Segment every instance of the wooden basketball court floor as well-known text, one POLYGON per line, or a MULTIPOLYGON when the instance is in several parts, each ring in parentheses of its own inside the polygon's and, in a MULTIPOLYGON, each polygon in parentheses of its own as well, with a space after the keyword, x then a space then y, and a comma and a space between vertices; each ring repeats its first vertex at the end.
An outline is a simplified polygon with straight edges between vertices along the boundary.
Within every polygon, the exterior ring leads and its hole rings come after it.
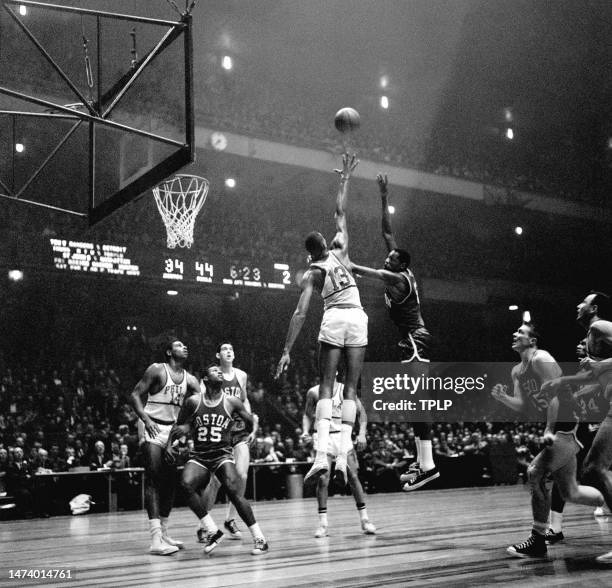
MULTIPOLYGON (((174 555, 164 557, 148 555, 148 526, 144 512, 136 511, 2 522, 0 528, 0 586, 22 586, 39 585, 80 586, 281 587, 343 586, 350 587, 374 587, 443 586, 447 587, 492 586, 612 586, 612 568, 598 566, 593 557, 612 549, 612 517, 596 519, 588 507, 566 505, 565 542, 549 547, 548 559, 530 560, 512 558, 504 551, 509 544, 526 539, 530 528, 529 494, 525 485, 481 488, 419 491, 413 493, 381 494, 367 496, 368 515, 378 528, 377 536, 363 536, 352 497, 334 497, 329 500, 330 537, 316 540, 313 535, 318 522, 314 498, 256 503, 256 515, 272 549, 266 556, 250 556, 251 538, 242 523, 242 541, 224 541, 209 557, 202 554, 202 546, 195 542, 195 516, 186 508, 174 509, 170 525, 172 537, 184 540, 187 548, 174 555), (10 579, 10 570, 71 569, 71 580, 10 579)), ((218 505, 213 512, 218 523, 223 520, 224 508, 218 505)))

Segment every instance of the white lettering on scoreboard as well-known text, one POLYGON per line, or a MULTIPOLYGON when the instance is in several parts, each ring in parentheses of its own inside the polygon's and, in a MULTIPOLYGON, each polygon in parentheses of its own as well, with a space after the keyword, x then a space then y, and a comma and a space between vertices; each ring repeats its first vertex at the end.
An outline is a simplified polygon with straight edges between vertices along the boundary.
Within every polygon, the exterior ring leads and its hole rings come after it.
POLYGON ((140 269, 138 265, 132 263, 125 255, 127 247, 105 244, 98 244, 83 242, 58 239, 49 239, 52 247, 54 256, 54 264, 57 269, 93 273, 102 273, 119 275, 140 276, 140 269))

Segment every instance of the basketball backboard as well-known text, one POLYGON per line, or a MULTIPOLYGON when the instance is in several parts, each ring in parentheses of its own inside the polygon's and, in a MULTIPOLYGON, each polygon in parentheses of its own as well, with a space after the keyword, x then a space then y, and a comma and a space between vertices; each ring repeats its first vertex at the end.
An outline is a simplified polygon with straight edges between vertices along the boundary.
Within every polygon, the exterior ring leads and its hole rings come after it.
POLYGON ((94 224, 192 161, 195 155, 193 104, 191 16, 189 8, 175 21, 120 14, 25 0, 1 0, 0 27, 0 195, 21 202, 64 211, 87 219, 94 224))

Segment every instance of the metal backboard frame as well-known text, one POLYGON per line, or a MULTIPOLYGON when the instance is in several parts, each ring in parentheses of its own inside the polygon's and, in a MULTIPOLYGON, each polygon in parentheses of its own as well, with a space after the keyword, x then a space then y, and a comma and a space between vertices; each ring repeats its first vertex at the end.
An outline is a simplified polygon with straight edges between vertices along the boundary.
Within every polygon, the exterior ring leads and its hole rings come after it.
POLYGON ((28 112, 21 110, 0 110, 0 116, 72 119, 74 123, 48 154, 25 183, 17 190, 11 190, 0 178, 0 197, 88 218, 90 226, 95 224, 184 166, 195 161, 193 84, 193 51, 191 10, 194 3, 181 14, 177 22, 38 2, 30 0, 2 0, 3 8, 18 27, 20 31, 36 48, 74 95, 75 103, 69 105, 56 103, 35 95, 26 94, 0 85, 0 93, 46 108, 46 112, 28 112), (185 80, 184 100, 185 112, 183 137, 179 140, 114 121, 108 118, 145 69, 166 49, 174 43, 180 43, 181 39, 183 43, 185 80), (97 96, 88 100, 48 52, 20 17, 19 8, 23 6, 93 17, 96 23, 96 44, 98 56, 96 72, 97 82, 97 96), (170 155, 105 199, 96 190, 96 133, 99 127, 106 127, 129 134, 138 136, 176 148, 170 155), (88 139, 88 176, 87 187, 88 213, 39 202, 27 198, 27 189, 42 172, 74 132, 83 125, 87 125, 88 139), (155 47, 140 59, 135 60, 131 67, 105 92, 101 94, 101 28, 103 19, 116 19, 161 27, 162 33, 155 47))

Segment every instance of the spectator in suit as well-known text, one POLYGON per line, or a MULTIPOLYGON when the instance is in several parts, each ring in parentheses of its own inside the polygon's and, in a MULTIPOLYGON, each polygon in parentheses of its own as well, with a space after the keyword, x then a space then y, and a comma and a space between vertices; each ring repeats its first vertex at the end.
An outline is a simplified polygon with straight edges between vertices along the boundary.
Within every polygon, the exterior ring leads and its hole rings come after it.
POLYGON ((94 451, 90 459, 90 470, 106 469, 111 467, 113 463, 112 459, 106 452, 104 443, 99 440, 94 443, 94 451))
POLYGON ((15 502, 17 506, 17 511, 20 516, 30 518, 33 514, 32 481, 32 474, 30 466, 24 457, 24 452, 22 448, 18 446, 13 449, 13 460, 7 470, 6 481, 7 479, 7 491, 15 497, 15 502))

